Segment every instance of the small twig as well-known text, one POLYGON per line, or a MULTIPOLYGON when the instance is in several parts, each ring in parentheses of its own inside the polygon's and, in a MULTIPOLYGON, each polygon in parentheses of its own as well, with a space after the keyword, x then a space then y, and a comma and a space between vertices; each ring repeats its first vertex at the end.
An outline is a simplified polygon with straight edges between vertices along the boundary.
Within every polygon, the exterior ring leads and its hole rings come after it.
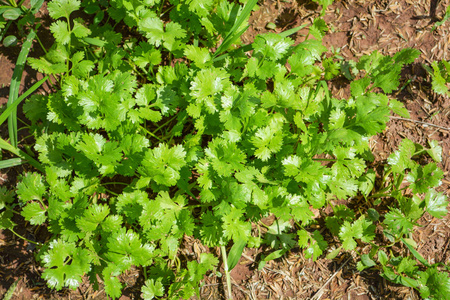
POLYGON ((311 299, 312 300, 319 300, 323 293, 323 291, 325 288, 331 281, 339 272, 347 263, 352 257, 350 256, 339 268, 325 283, 319 290, 311 299))
POLYGON ((448 131, 450 131, 450 128, 448 128, 433 124, 425 122, 409 119, 400 117, 390 116, 391 119, 395 119, 407 121, 421 124, 434 127, 448 131))

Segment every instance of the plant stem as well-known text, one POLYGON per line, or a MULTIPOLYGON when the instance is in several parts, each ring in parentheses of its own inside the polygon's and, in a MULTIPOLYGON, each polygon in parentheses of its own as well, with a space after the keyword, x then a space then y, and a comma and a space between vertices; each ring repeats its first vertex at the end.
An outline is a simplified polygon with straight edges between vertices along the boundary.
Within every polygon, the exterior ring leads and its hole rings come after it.
POLYGON ((233 300, 231 288, 231 280, 230 273, 228 269, 228 265, 227 258, 226 250, 225 246, 221 246, 221 249, 224 266, 225 273, 226 277, 228 293, 228 300, 233 300))
POLYGON ((35 244, 38 245, 42 245, 41 243, 32 241, 19 234, 13 230, 14 229, 9 228, 10 231, 18 237, 28 242, 29 243, 35 244))
POLYGON ((43 44, 38 36, 39 35, 36 35, 36 39, 44 52, 46 54, 48 53, 44 46, 43 45, 43 44))

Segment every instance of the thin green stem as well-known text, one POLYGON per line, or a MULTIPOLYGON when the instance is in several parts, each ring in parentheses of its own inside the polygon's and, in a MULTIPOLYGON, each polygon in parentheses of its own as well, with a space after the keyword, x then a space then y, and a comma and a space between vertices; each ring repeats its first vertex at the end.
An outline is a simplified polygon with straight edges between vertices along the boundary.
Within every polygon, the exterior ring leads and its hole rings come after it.
POLYGON ((333 161, 334 162, 338 160, 336 159, 326 159, 314 158, 311 160, 318 161, 333 161))
POLYGON ((38 42, 42 49, 45 53, 46 54, 48 53, 40 39, 38 35, 36 35, 36 38, 38 42))
POLYGON ((155 138, 161 142, 162 142, 162 139, 161 139, 157 136, 151 132, 146 129, 146 128, 141 125, 140 124, 141 129, 145 131, 146 133, 155 138))
POLYGON ((228 268, 227 255, 225 246, 221 246, 221 249, 224 266, 225 273, 226 277, 228 294, 228 298, 229 300, 233 300, 231 288, 231 280, 230 273, 228 268))
POLYGON ((111 194, 115 196, 116 196, 120 195, 110 190, 105 188, 105 192, 106 191, 111 194))
POLYGON ((117 184, 124 185, 128 186, 129 185, 128 183, 120 182, 109 182, 105 183, 102 183, 102 185, 115 185, 117 184))
POLYGON ((19 234, 12 229, 10 228, 9 230, 14 234, 20 238, 28 242, 29 243, 31 243, 37 245, 42 245, 42 244, 38 242, 32 241, 19 234))
POLYGON ((177 115, 176 115, 170 119, 163 124, 159 126, 159 127, 154 130, 155 132, 159 130, 163 127, 170 123, 171 122, 176 118, 177 118, 177 115))

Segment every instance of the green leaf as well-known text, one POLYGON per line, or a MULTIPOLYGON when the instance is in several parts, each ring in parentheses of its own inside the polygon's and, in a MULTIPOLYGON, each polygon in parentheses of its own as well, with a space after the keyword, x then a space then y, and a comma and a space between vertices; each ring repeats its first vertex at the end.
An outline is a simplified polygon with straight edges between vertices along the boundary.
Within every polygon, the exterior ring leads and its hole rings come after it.
POLYGON ((416 224, 403 214, 400 210, 395 208, 391 208, 389 212, 385 214, 385 219, 383 223, 387 225, 387 227, 391 230, 393 234, 400 237, 405 234, 409 233, 414 226, 416 224))
POLYGON ((403 65, 406 64, 410 64, 414 62, 420 55, 421 52, 417 49, 411 48, 405 48, 396 53, 393 57, 395 63, 403 65))
POLYGON ((401 143, 398 150, 393 153, 389 156, 387 160, 389 164, 392 168, 393 172, 398 173, 402 173, 405 169, 409 169, 414 167, 415 163, 411 159, 411 158, 415 152, 415 146, 412 141, 408 139, 404 139, 401 143))
POLYGON ((73 20, 73 25, 72 30, 71 32, 78 38, 84 38, 90 35, 91 34, 91 30, 86 27, 82 24, 83 22, 84 21, 80 18, 77 18, 73 20))
POLYGON ((12 203, 14 200, 15 192, 12 190, 8 190, 6 187, 2 186, 0 188, 0 210, 4 208, 8 205, 12 203))
POLYGON ((429 189, 427 188, 435 187, 439 186, 443 177, 443 171, 434 163, 430 163, 424 167, 417 165, 411 170, 405 178, 411 183, 410 187, 414 193, 424 193, 429 189))
POLYGON ((157 183, 162 185, 171 186, 175 185, 180 178, 180 169, 186 165, 185 156, 186 158, 186 153, 182 145, 178 145, 170 148, 165 144, 159 144, 157 148, 150 149, 145 153, 145 157, 142 163, 142 167, 138 169, 139 173, 153 180, 157 183))
POLYGON ((6 36, 3 40, 3 44, 5 47, 9 47, 14 46, 16 45, 18 41, 17 37, 13 35, 8 35, 10 36, 6 36))
POLYGON ((428 142, 430 147, 431 148, 426 150, 433 160, 438 163, 442 161, 442 147, 440 146, 438 141, 434 140, 428 142))
POLYGON ((315 230, 312 234, 311 236, 310 245, 305 251, 305 258, 308 258, 307 259, 312 257, 314 262, 323 252, 328 246, 328 244, 320 233, 319 231, 315 230))
POLYGON ((255 156, 259 158, 264 161, 266 161, 270 158, 272 154, 277 153, 281 148, 283 144, 283 137, 282 124, 283 120, 278 118, 273 118, 270 122, 268 126, 263 127, 257 130, 254 137, 251 140, 254 146, 256 147, 255 156))
POLYGON ((384 266, 388 263, 389 259, 385 252, 383 250, 379 250, 378 253, 378 259, 380 263, 384 266))
POLYGON ((189 59, 193 61, 196 66, 200 68, 205 68, 211 60, 211 56, 209 50, 205 48, 196 47, 192 45, 187 45, 184 51, 184 55, 189 59))
POLYGON ((425 195, 425 202, 427 206, 427 210, 429 214, 437 218, 441 218, 445 216, 448 212, 447 210, 448 202, 445 195, 442 193, 438 193, 433 189, 429 189, 425 195))
POLYGON ((246 240, 237 240, 229 251, 227 260, 228 270, 231 271, 237 264, 242 255, 245 246, 247 242, 246 240))
POLYGON ((72 289, 76 289, 82 281, 82 277, 89 271, 91 267, 90 265, 91 257, 86 249, 78 248, 76 247, 75 243, 66 242, 62 240, 53 240, 49 245, 48 249, 41 257, 42 262, 46 268, 41 276, 47 281, 47 285, 51 288, 55 288, 56 290, 60 290, 64 287, 68 287, 72 289))
POLYGON ((225 236, 229 239, 233 239, 233 241, 240 241, 241 243, 244 241, 246 242, 251 234, 251 223, 247 222, 241 220, 243 215, 243 211, 235 208, 231 208, 231 211, 226 215, 222 217, 223 223, 223 227, 225 236))
POLYGON ((26 219, 24 220, 30 221, 30 224, 35 225, 41 225, 45 222, 47 218, 46 215, 46 210, 41 208, 40 204, 36 202, 31 202, 26 205, 23 209, 21 213, 21 215, 26 219))
POLYGON ((79 9, 81 4, 82 3, 78 0, 51 0, 53 1, 49 2, 47 7, 49 12, 49 14, 53 19, 57 19, 63 17, 64 17, 68 20, 71 13, 79 9))
POLYGON ((420 292, 421 296, 425 299, 432 297, 435 299, 443 299, 441 300, 447 299, 450 292, 450 280, 449 276, 446 272, 442 272, 438 271, 436 267, 432 267, 434 268, 429 268, 425 271, 419 271, 418 273, 419 277, 418 280, 420 283, 420 292))
POLYGON ((36 173, 26 173, 22 179, 17 185, 17 194, 19 198, 22 202, 25 202, 33 200, 42 200, 44 195, 46 191, 46 187, 44 183, 40 174, 36 173))
POLYGON ((288 50, 294 41, 289 38, 284 38, 274 33, 265 33, 267 34, 257 36, 253 44, 254 54, 258 53, 267 59, 275 61, 281 59, 284 55, 288 53, 288 50))
POLYGON ((150 279, 146 280, 144 285, 141 289, 142 294, 142 298, 145 300, 150 300, 155 298, 155 296, 162 297, 164 294, 164 287, 161 282, 163 278, 158 278, 157 280, 153 279, 150 279))
POLYGON ((56 42, 63 45, 67 45, 70 41, 70 34, 67 22, 65 21, 59 20, 57 21, 52 23, 50 27, 50 30, 55 38, 56 42))
POLYGON ((4 11, 2 15, 6 20, 15 20, 19 18, 22 14, 22 12, 20 8, 12 8, 4 11))
POLYGON ((145 36, 147 37, 149 43, 154 45, 158 47, 159 46, 160 46, 164 38, 164 25, 162 21, 158 18, 154 17, 149 17, 145 18, 140 21, 138 26, 141 31, 145 32, 145 36))
POLYGON ((309 33, 314 36, 317 40, 321 41, 325 35, 328 30, 328 27, 326 23, 323 19, 319 18, 318 18, 316 19, 315 19, 312 25, 312 26, 309 27, 309 33))
MULTIPOLYGON (((424 266, 431 267, 431 265, 424 259, 420 253, 416 251, 412 245, 406 241, 406 239, 401 238, 402 242, 404 243, 414 256, 417 260, 423 264, 424 266)), ((400 273, 400 270, 399 271, 400 273)))
POLYGON ((120 273, 118 270, 118 267, 111 263, 107 267, 103 269, 102 274, 103 279, 105 286, 105 290, 106 294, 114 299, 118 298, 121 296, 122 292, 122 284, 117 277, 120 273))
POLYGON ((342 240, 344 249, 348 250, 352 250, 356 248, 357 244, 355 239, 361 239, 361 241, 368 243, 374 239, 375 235, 375 227, 371 221, 365 219, 365 216, 362 216, 352 224, 348 223, 350 222, 345 221, 339 232, 339 236, 342 240))
POLYGON ((105 205, 93 204, 88 207, 84 212, 82 217, 76 219, 77 227, 81 230, 85 232, 90 232, 94 231, 101 222, 108 216, 109 212, 109 207, 105 205))
POLYGON ((402 103, 394 99, 390 99, 389 108, 395 113, 405 118, 410 118, 410 116, 409 112, 404 106, 402 103))

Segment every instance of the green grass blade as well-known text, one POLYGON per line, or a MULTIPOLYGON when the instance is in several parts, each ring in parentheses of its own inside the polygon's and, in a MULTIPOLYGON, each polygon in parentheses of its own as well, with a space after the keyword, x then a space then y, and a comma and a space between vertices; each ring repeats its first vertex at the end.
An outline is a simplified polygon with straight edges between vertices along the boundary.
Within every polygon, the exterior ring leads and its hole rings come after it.
POLYGON ((306 27, 307 27, 307 24, 303 24, 305 25, 301 25, 297 27, 292 28, 288 30, 284 31, 278 34, 280 35, 280 36, 284 38, 296 33, 297 32, 306 27))
POLYGON ((42 172, 44 172, 44 168, 42 167, 40 163, 26 153, 16 147, 13 146, 6 141, 0 138, 0 148, 9 151, 14 154, 25 160, 38 170, 42 172))
POLYGON ((431 265, 425 260, 421 254, 414 249, 414 247, 407 242, 402 238, 401 239, 401 240, 407 247, 414 256, 420 262, 425 266, 430 267, 431 265))
MULTIPOLYGON (((8 102, 8 106, 12 105, 16 101, 18 97, 19 90, 22 76, 27 57, 31 48, 32 43, 36 35, 35 31, 31 30, 22 46, 21 50, 19 54, 13 74, 10 86, 10 90, 8 102)), ((8 121, 9 136, 12 146, 17 147, 17 109, 14 109, 10 114, 8 121)))
POLYGON ((228 255, 227 262, 229 270, 230 271, 236 266, 240 259, 242 255, 245 246, 247 242, 243 239, 236 240, 230 251, 228 255))
POLYGON ((21 278, 19 278, 13 283, 5 294, 3 298, 3 300, 10 300, 14 294, 14 293, 21 278))
POLYGON ((48 78, 48 76, 45 77, 37 82, 29 89, 24 93, 15 101, 10 105, 7 108, 0 116, 0 125, 4 124, 3 123, 8 117, 17 107, 23 100, 40 87, 48 78))
POLYGON ((20 165, 24 163, 24 161, 20 158, 11 158, 13 159, 1 160, 0 163, 0 169, 3 169, 12 167, 20 165))
POLYGON ((242 30, 238 32, 237 31, 243 23, 250 15, 258 0, 249 0, 246 4, 238 19, 236 21, 230 31, 224 39, 222 43, 218 48, 215 53, 214 56, 216 56, 220 54, 226 50, 231 44, 245 32, 245 30, 242 30))
MULTIPOLYGON (((253 50, 253 42, 252 44, 248 44, 237 49, 233 50, 228 53, 223 54, 213 59, 214 63, 215 62, 223 60, 229 56, 235 51, 242 51, 247 52, 253 50)), ((299 26, 279 33, 280 36, 284 38, 296 33, 297 32, 302 29, 308 26, 305 24, 300 26, 299 26)), ((217 50, 216 53, 218 53, 217 50)))

